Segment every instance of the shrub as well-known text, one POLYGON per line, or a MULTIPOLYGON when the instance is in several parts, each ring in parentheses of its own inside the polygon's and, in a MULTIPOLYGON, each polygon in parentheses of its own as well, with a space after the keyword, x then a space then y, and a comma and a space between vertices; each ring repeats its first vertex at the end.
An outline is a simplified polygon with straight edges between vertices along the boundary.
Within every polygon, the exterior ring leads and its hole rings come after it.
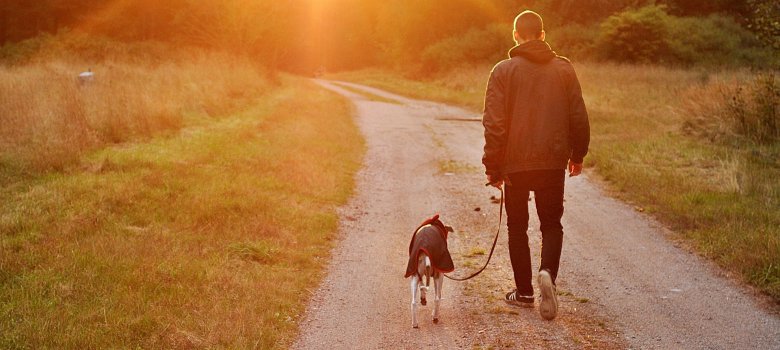
POLYGON ((552 29, 546 33, 546 39, 553 49, 559 54, 567 57, 571 59, 575 59, 583 57, 589 57, 593 56, 595 52, 594 47, 599 36, 599 31, 597 27, 578 24, 572 24, 561 27, 552 29))
POLYGON ((668 40, 670 52, 669 61, 680 63, 688 65, 693 64, 720 65, 727 63, 765 66, 771 63, 764 50, 760 50, 760 43, 754 35, 729 18, 719 15, 712 15, 707 17, 676 17, 670 16, 667 23, 669 36, 668 40))
POLYGON ((669 45, 668 39, 669 35, 668 24, 670 16, 666 12, 664 6, 650 5, 634 10, 628 10, 609 17, 600 25, 601 33, 597 46, 600 57, 611 60, 646 63, 651 62, 663 62, 668 55, 669 45))
POLYGON ((464 34, 450 37, 429 46, 422 52, 423 69, 428 72, 448 71, 460 66, 486 62, 496 62, 506 57, 508 51, 512 46, 512 28, 504 25, 494 24, 481 29, 472 29, 464 34))
POLYGON ((601 24, 601 32, 596 41, 595 47, 600 58, 624 62, 655 63, 667 63, 683 65, 750 65, 760 67, 774 67, 779 61, 769 49, 762 47, 756 36, 742 27, 732 19, 721 15, 711 15, 707 17, 680 17, 669 15, 664 6, 651 5, 637 9, 628 10, 610 17, 601 24))

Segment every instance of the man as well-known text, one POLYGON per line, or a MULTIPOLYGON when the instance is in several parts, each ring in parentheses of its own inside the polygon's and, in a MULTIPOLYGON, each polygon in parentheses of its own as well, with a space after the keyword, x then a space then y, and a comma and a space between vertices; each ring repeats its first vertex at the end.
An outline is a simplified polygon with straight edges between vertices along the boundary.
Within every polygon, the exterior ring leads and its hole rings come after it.
POLYGON ((558 305, 555 287, 563 240, 562 219, 565 171, 568 166, 569 177, 581 174, 583 159, 589 148, 589 123, 578 80, 572 65, 566 58, 556 55, 545 41, 542 18, 536 12, 524 11, 515 18, 513 35, 517 45, 509 51, 509 58, 500 62, 493 68, 486 89, 483 119, 485 138, 483 161, 489 183, 499 189, 505 184, 505 203, 509 236, 510 257, 517 289, 506 294, 505 300, 512 305, 534 307, 534 292, 531 282, 532 274, 530 253, 527 236, 529 191, 534 191, 537 211, 541 223, 542 241, 542 254, 538 282, 540 293, 540 315, 549 321, 556 317, 558 305))

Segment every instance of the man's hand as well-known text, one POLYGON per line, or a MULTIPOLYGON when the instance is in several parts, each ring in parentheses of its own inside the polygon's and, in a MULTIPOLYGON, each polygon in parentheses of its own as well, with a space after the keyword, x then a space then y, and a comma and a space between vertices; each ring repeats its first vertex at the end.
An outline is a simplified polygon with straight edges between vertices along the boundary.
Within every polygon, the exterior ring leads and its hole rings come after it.
POLYGON ((502 185, 503 185, 504 181, 503 177, 495 175, 492 175, 488 174, 487 177, 488 184, 499 189, 501 189, 502 185))
POLYGON ((569 177, 572 177, 580 175, 582 173, 583 165, 582 163, 575 163, 570 160, 569 159, 568 165, 569 177))

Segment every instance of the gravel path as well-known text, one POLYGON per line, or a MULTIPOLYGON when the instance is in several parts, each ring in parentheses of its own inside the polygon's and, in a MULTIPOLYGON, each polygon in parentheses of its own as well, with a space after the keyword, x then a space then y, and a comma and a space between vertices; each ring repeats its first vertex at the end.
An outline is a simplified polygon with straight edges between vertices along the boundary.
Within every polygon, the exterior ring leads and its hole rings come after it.
MULTIPOLYGON (((439 211, 445 223, 456 228, 449 242, 459 276, 474 270, 483 263, 495 229, 498 207, 490 198, 499 192, 485 187, 481 167, 482 128, 479 122, 446 120, 480 117, 469 112, 443 104, 414 100, 356 84, 316 80, 321 85, 354 101, 357 122, 367 141, 367 153, 357 179, 356 195, 340 211, 340 237, 321 285, 314 290, 294 349, 520 348, 765 349, 780 349, 780 317, 762 305, 761 298, 726 277, 713 264, 677 246, 666 229, 630 206, 608 197, 587 175, 566 180, 565 241, 559 278, 560 316, 552 322, 542 320, 536 309, 520 309, 506 306, 501 299, 512 284, 504 227, 492 263, 482 275, 465 283, 445 280, 440 324, 434 325, 430 319, 431 306, 420 307, 420 329, 411 329, 409 279, 403 279, 411 231, 425 218, 439 211), (371 94, 383 97, 383 101, 372 100, 371 94), (365 91, 370 95, 355 94, 354 89, 365 91)), ((537 222, 532 212, 529 236, 538 263, 539 234, 537 222)))

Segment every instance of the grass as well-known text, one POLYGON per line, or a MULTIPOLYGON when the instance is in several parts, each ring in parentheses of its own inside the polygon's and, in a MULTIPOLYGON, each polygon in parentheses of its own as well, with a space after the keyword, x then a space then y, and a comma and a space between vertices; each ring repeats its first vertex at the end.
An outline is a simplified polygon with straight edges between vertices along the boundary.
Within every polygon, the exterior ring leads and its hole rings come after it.
POLYGON ((469 251, 465 256, 468 257, 472 257, 485 255, 486 253, 485 249, 480 247, 472 247, 469 251))
POLYGON ((448 159, 446 160, 439 160, 438 165, 440 173, 448 173, 452 174, 461 173, 470 173, 479 172, 479 169, 469 164, 461 162, 454 160, 448 159))
MULTIPOLYGON (((643 208, 673 229, 696 250, 780 302, 780 180, 779 145, 731 144, 712 142, 684 131, 690 108, 686 106, 686 96, 692 96, 691 89, 706 89, 709 81, 748 80, 753 74, 739 71, 711 72, 665 68, 661 67, 602 64, 582 64, 577 67, 591 119, 592 135, 591 150, 585 165, 595 170, 618 196, 643 208)), ((377 70, 358 71, 339 74, 336 78, 374 86, 417 98, 429 99, 456 104, 477 111, 481 110, 484 90, 490 66, 461 69, 451 74, 423 81, 408 80, 399 74, 377 70)), ((698 96, 717 96, 713 94, 692 94, 698 96)), ((713 105, 721 101, 709 100, 713 105)))
POLYGON ((362 89, 356 88, 352 86, 345 84, 337 82, 338 87, 361 96, 364 98, 374 102, 380 102, 394 104, 400 104, 399 101, 381 96, 362 89))
MULTIPOLYGON (((178 130, 86 150, 62 168, 31 171, 18 158, 0 163, 0 328, 0 349, 73 348, 148 348, 171 349, 210 348, 287 348, 293 338, 311 288, 319 280, 337 228, 336 207, 346 201, 352 188, 352 176, 358 168, 363 148, 361 138, 352 120, 349 102, 306 81, 283 77, 281 83, 239 111, 218 117, 184 116, 178 130)), ((201 84, 192 89, 211 90, 201 84)))
POLYGON ((569 297, 573 300, 579 303, 587 303, 591 300, 589 298, 579 297, 575 296, 573 293, 559 289, 558 289, 556 294, 560 296, 564 296, 569 297))
MULTIPOLYGON (((264 93, 273 87, 263 70, 257 68, 246 60, 219 54, 202 53, 186 59, 152 63, 135 61, 129 58, 125 61, 78 62, 74 60, 53 60, 32 64, 9 66, 0 65, 0 128, 0 160, 36 170, 61 170, 87 153, 108 145, 174 133, 193 119, 215 117, 228 114, 245 105, 253 98, 264 93), (95 75, 94 81, 84 84, 78 82, 77 75, 90 67, 95 75)), ((61 56, 74 56, 69 53, 61 56)))
POLYGON ((330 75, 329 78, 359 83, 379 88, 414 98, 439 101, 467 107, 473 110, 481 109, 484 96, 484 89, 490 68, 482 67, 471 67, 454 71, 445 77, 433 80, 423 81, 406 78, 400 74, 378 69, 372 69, 334 74, 330 75))

